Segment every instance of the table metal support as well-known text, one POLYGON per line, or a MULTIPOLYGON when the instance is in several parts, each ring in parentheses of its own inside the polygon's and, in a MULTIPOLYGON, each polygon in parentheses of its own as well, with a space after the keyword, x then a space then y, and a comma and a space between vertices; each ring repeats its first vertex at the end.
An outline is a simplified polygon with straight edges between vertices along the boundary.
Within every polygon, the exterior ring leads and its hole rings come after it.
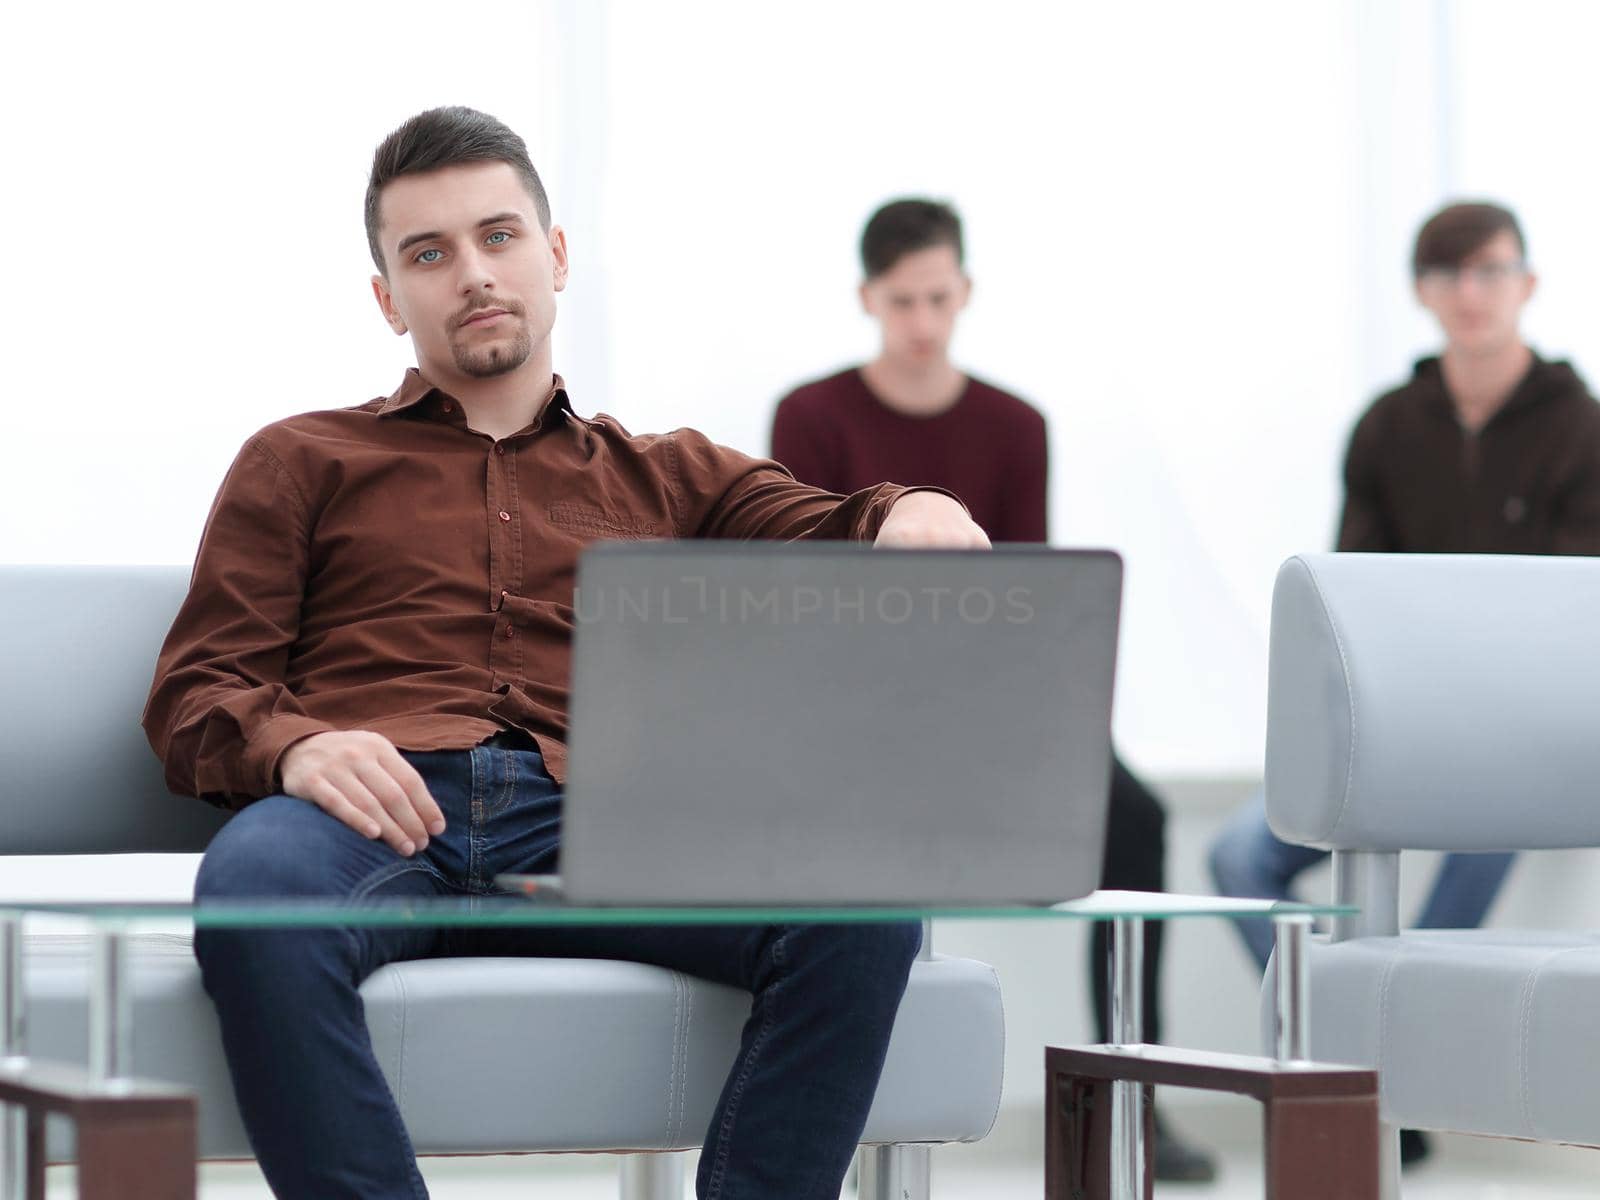
POLYGON ((1309 965, 1305 946, 1312 922, 1308 915, 1274 915, 1272 919, 1275 938, 1275 976, 1274 1037, 1275 1056, 1279 1062, 1300 1062, 1309 1060, 1309 965))
MULTIPOLYGON (((1143 968, 1143 918, 1120 917, 1113 919, 1110 999, 1112 1036, 1116 1044, 1126 1048, 1143 1042, 1142 986, 1143 968)), ((1112 1084, 1111 1163, 1111 1195, 1119 1200, 1143 1200, 1148 1190, 1143 1101, 1144 1089, 1136 1083, 1120 1079, 1112 1084)))
MULTIPOLYGON (((22 917, 14 913, 0 913, 0 1068, 20 1068, 26 1064, 26 1003, 22 970, 22 917)), ((28 1114, 21 1104, 0 1104, 0 1200, 24 1200, 27 1184, 28 1114)))
POLYGON ((89 1044, 89 1072, 91 1077, 113 1092, 125 1086, 132 1076, 131 988, 127 975, 126 931, 118 925, 107 923, 97 927, 93 933, 89 1044))

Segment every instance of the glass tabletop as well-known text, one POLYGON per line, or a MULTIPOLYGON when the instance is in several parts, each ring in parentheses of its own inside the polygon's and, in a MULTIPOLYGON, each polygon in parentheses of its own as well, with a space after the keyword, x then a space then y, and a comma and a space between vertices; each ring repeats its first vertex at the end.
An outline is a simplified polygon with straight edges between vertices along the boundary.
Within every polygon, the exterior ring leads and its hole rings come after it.
POLYGON ((210 900, 199 902, 101 901, 0 901, 0 916, 55 916, 85 919, 99 925, 125 927, 182 920, 201 928, 375 927, 409 925, 464 927, 495 926, 558 926, 849 923, 912 920, 1063 920, 1100 921, 1133 918, 1159 920, 1199 917, 1339 916, 1356 914, 1354 906, 1124 891, 1099 891, 1089 896, 1052 905, 974 905, 618 906, 582 905, 506 892, 471 896, 412 898, 210 900))

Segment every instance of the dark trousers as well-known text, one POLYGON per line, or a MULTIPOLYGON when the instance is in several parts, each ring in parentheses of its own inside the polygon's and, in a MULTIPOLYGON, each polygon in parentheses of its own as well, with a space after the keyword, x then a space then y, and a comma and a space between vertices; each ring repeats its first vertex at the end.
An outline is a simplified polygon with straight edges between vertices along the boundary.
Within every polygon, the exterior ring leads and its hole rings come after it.
MULTIPOLYGON (((200 929, 194 943, 205 987, 215 1003, 240 1112, 266 1179, 281 1200, 419 1200, 427 1195, 401 1115, 372 1051, 358 985, 383 964, 404 959, 465 955, 590 957, 642 961, 749 990, 754 999, 738 1053, 705 1136, 697 1181, 698 1196, 723 1200, 836 1200, 867 1117, 906 980, 922 938, 917 923, 848 925, 686 927, 382 928, 271 930, 200 929)), ((548 873, 556 867, 561 795, 536 751, 485 745, 466 751, 407 754, 443 811, 449 828, 410 860, 366 839, 307 802, 282 795, 258 800, 229 822, 207 850, 195 885, 198 898, 428 896, 486 893, 500 872, 548 873)))
MULTIPOLYGON (((1165 811, 1155 796, 1117 757, 1113 756, 1106 842, 1100 887, 1108 889, 1164 891, 1165 811)), ((1146 920, 1144 928, 1144 968, 1142 997, 1143 1041, 1160 1043, 1159 995, 1163 922, 1146 920)), ((1094 923, 1090 959, 1090 967, 1098 1040, 1110 1043, 1109 984, 1111 945, 1111 924, 1102 921, 1094 923)))

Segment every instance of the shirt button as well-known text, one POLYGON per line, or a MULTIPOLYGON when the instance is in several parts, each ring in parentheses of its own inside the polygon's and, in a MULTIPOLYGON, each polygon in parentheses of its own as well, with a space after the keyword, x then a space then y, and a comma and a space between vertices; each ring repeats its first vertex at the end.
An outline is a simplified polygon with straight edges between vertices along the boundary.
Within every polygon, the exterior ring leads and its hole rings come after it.
POLYGON ((504 522, 508 522, 512 519, 510 515, 506 510, 501 510, 498 514, 499 518, 504 522))
POLYGON ((507 625, 505 636, 508 638, 514 637, 514 627, 507 625))
POLYGON ((509 594, 507 590, 500 590, 500 597, 502 601, 506 599, 509 594))
POLYGON ((497 454, 504 455, 505 453, 505 448, 503 444, 497 444, 495 448, 497 454))
POLYGON ((449 401, 444 401, 441 406, 443 412, 448 413, 453 412, 454 408, 453 403, 449 401))

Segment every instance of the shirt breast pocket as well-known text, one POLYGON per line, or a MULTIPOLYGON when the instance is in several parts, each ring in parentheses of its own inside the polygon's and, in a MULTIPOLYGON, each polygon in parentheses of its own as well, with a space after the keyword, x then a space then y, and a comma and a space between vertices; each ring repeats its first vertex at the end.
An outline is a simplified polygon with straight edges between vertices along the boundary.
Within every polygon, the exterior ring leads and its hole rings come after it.
POLYGON ((617 540, 641 540, 665 536, 664 526, 658 521, 636 519, 609 512, 598 507, 574 502, 562 501, 547 505, 547 517, 551 525, 584 541, 608 539, 617 540))

